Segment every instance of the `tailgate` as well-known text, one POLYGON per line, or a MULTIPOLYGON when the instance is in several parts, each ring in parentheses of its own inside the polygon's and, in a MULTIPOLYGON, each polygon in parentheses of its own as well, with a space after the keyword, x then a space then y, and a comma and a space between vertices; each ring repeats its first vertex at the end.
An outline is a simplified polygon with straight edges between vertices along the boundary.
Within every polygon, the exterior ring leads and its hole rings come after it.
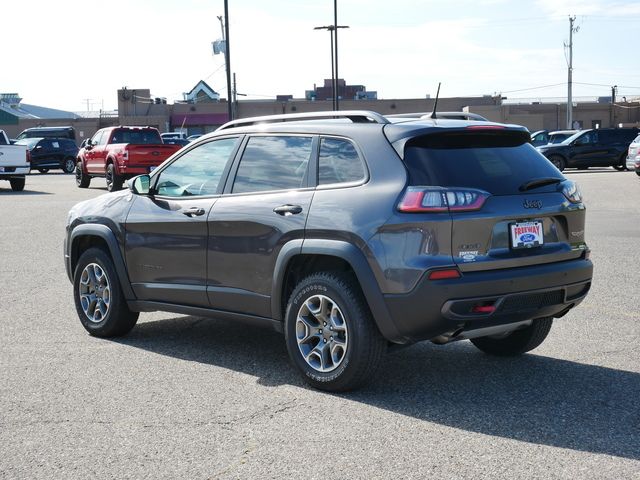
POLYGON ((454 262, 458 264, 461 271, 474 271, 516 267, 575 259, 580 257, 584 251, 584 228, 585 216, 584 207, 570 204, 561 192, 550 193, 497 196, 489 197, 480 211, 474 212, 452 212, 452 251, 454 262))
POLYGON ((126 148, 128 155, 128 163, 130 167, 139 166, 158 166, 165 160, 180 149, 180 146, 176 145, 157 144, 145 145, 140 145, 128 144, 126 148))
POLYGON ((23 168, 29 166, 27 159, 27 149, 26 145, 17 145, 0 145, 0 167, 19 167, 23 168))
POLYGON ((422 201, 408 206, 416 211, 448 211, 451 219, 451 251, 454 261, 462 271, 475 271, 517 267, 576 259, 585 252, 584 233, 585 209, 578 194, 569 201, 568 193, 575 185, 569 181, 517 131, 493 126, 480 128, 473 127, 460 131, 440 132, 415 138, 406 143, 404 161, 409 173, 409 192, 422 201))

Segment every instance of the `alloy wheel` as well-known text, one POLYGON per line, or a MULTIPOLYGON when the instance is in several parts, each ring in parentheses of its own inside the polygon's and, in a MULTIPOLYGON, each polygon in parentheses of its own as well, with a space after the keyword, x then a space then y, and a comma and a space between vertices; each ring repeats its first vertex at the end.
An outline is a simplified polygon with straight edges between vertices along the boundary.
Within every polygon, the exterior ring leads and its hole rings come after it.
POLYGON ((310 367, 319 372, 330 372, 338 368, 345 358, 348 347, 348 329, 343 313, 335 301, 325 295, 314 295, 306 300, 300 308, 297 315, 295 328, 297 344, 302 357, 310 367))
POLYGON ((83 269, 80 279, 79 290, 80 304, 84 313, 91 322, 96 323, 102 322, 108 314, 111 301, 111 291, 108 277, 102 267, 96 263, 90 263, 83 269))

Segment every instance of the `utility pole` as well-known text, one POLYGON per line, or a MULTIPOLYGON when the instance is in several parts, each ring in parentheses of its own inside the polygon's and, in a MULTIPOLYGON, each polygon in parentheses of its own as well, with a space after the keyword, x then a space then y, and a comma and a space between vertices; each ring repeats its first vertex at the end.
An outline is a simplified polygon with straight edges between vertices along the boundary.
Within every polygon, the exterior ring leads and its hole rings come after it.
POLYGON ((338 63, 338 31, 337 8, 337 0, 334 0, 334 30, 333 32, 334 36, 335 66, 334 87, 335 107, 335 111, 339 111, 339 91, 338 86, 339 82, 338 63))
POLYGON ((229 120, 233 120, 232 89, 231 81, 230 56, 229 22, 228 5, 228 0, 224 0, 225 24, 225 54, 226 70, 227 88, 228 110, 228 114, 229 120))
POLYGON ((233 98, 233 107, 234 119, 237 115, 237 98, 236 79, 236 75, 234 71, 233 76, 233 88, 232 92, 233 98))
POLYGON ((615 106, 616 100, 617 85, 611 86, 611 127, 615 128, 616 124, 615 106))
POLYGON ((572 72, 573 68, 572 64, 573 54, 573 32, 578 33, 579 27, 574 28, 575 16, 571 17, 570 15, 569 19, 570 23, 570 31, 569 42, 568 46, 565 43, 565 47, 568 47, 569 50, 568 69, 568 84, 567 107, 567 129, 573 129, 572 102, 572 72))

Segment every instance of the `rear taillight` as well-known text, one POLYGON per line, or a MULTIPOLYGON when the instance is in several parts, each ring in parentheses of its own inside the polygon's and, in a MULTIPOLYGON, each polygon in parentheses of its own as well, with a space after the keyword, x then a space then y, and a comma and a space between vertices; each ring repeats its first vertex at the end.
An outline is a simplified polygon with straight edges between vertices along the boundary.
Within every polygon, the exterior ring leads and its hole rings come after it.
POLYGON ((580 190, 578 186, 575 182, 569 180, 564 182, 563 183, 563 187, 562 192, 569 201, 573 203, 582 203, 582 195, 580 190))
POLYGON ((31 155, 30 150, 27 149, 26 152, 26 161, 27 163, 31 163, 31 155))
POLYGON ((122 156, 123 160, 128 160, 128 150, 126 149, 124 149, 122 153, 122 156))
POLYGON ((419 187, 408 187, 398 206, 398 210, 405 213, 420 212, 439 212, 456 211, 454 212, 480 210, 490 194, 480 190, 463 188, 419 187))
POLYGON ((456 268, 452 268, 450 269, 446 269, 434 270, 429 273, 428 278, 430 280, 439 280, 459 278, 461 277, 460 271, 456 268))

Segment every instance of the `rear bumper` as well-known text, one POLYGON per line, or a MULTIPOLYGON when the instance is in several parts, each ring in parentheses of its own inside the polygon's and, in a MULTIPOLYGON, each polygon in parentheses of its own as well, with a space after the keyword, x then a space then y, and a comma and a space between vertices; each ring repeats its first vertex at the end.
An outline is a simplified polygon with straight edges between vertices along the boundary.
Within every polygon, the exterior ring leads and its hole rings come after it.
POLYGON ((28 174, 29 174, 30 170, 30 166, 22 167, 17 167, 7 166, 5 167, 1 167, 0 175, 0 179, 3 179, 19 177, 23 177, 28 174))
POLYGON ((413 291, 403 295, 385 295, 385 301, 396 328, 403 337, 412 341, 432 339, 441 335, 462 330, 467 331, 549 316, 561 316, 582 301, 590 289, 593 267, 590 260, 582 259, 550 264, 482 272, 465 273, 459 279, 429 281, 425 275, 413 291), (481 314, 472 313, 471 308, 479 305, 496 307, 494 312, 481 314))

